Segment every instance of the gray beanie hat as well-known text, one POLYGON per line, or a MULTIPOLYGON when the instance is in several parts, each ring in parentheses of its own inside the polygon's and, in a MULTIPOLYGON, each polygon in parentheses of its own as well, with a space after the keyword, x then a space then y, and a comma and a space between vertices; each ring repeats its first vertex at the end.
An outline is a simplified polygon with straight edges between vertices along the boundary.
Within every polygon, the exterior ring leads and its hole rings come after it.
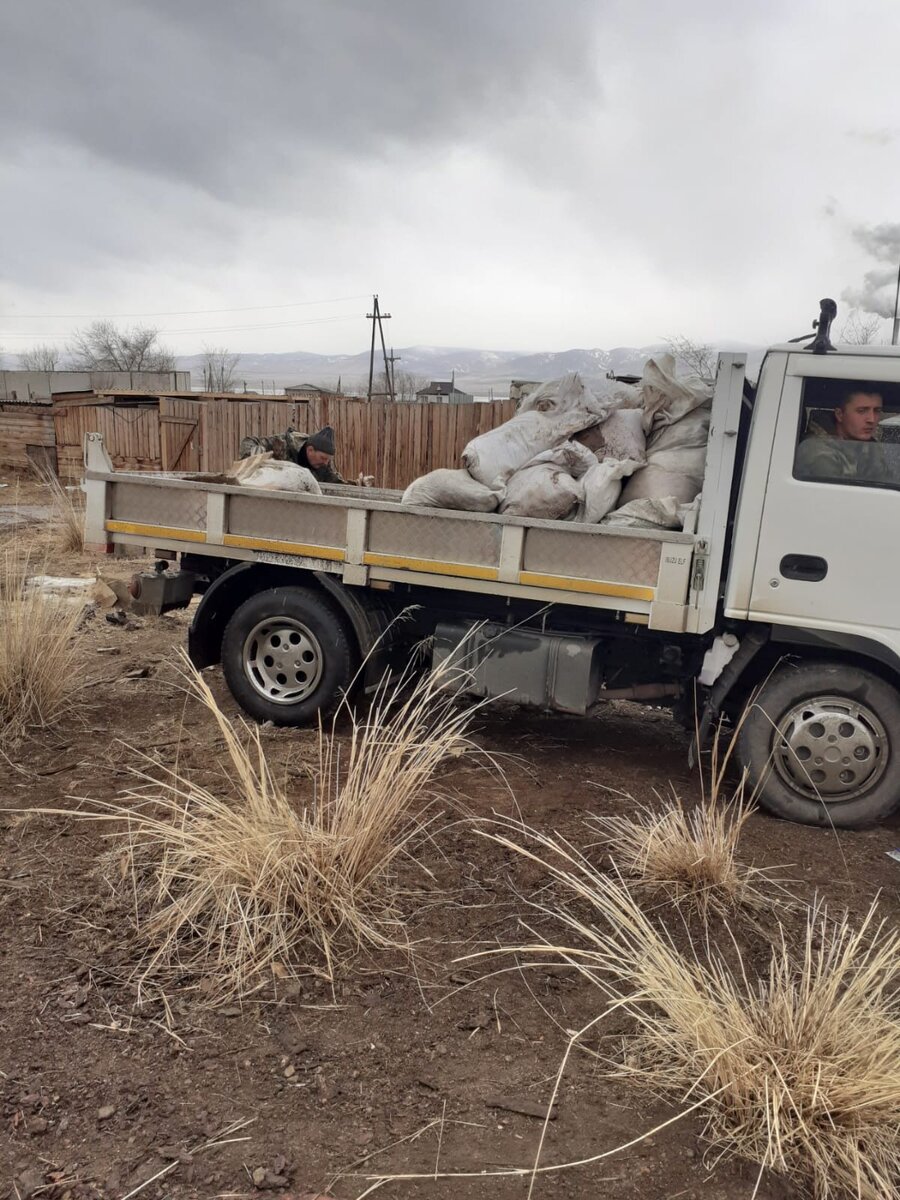
POLYGON ((312 448, 333 457, 335 453, 335 447, 334 432, 332 427, 326 426, 311 436, 308 440, 308 445, 312 448))

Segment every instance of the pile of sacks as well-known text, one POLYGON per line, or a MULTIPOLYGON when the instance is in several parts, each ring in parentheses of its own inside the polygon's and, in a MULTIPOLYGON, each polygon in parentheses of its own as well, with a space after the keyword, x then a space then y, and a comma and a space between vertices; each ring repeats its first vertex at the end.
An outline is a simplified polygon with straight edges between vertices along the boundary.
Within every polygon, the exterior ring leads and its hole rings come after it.
POLYGON ((522 400, 515 416, 501 426, 473 439, 462 451, 463 469, 434 471, 414 481, 402 495, 403 504, 595 523, 673 528, 682 526, 685 508, 693 503, 702 487, 711 408, 711 388, 699 382, 676 379, 674 358, 648 359, 640 385, 611 384, 600 393, 590 391, 575 373, 542 385, 522 400))

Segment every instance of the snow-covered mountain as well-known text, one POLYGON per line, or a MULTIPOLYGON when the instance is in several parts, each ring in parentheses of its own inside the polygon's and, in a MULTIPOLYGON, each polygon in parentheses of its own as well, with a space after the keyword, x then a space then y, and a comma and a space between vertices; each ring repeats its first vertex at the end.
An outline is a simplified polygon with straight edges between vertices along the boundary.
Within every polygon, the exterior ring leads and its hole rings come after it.
MULTIPOLYGON (((455 379, 460 388, 482 398, 492 394, 498 398, 508 395, 510 380, 548 380, 577 370, 588 383, 604 378, 609 373, 639 375, 647 358, 666 349, 660 344, 641 347, 617 347, 607 350, 597 348, 535 353, 455 347, 415 346, 396 349, 395 372, 405 372, 423 381, 455 379)), ((364 391, 368 380, 369 350, 354 355, 322 355, 299 351, 276 353, 242 353, 235 375, 238 390, 273 392, 290 385, 309 383, 335 389, 339 381, 344 392, 364 391)), ((179 357, 178 369, 191 370, 195 386, 202 386, 203 355, 179 357)), ((751 371, 758 364, 760 353, 755 347, 721 347, 749 351, 751 371)), ((375 371, 384 370, 380 354, 376 354, 375 371)))

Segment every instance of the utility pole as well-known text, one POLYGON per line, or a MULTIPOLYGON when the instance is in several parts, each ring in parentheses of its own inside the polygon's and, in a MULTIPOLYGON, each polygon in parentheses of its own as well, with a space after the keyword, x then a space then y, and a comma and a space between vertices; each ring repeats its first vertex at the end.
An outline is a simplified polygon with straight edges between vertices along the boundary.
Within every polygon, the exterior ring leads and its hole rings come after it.
POLYGON ((898 345, 898 335, 900 335, 900 267, 898 267, 897 289, 896 290, 892 334, 891 345, 898 345))
POLYGON ((393 346, 391 348, 391 352, 387 360, 390 364, 390 386, 392 394, 392 398, 396 400, 395 370, 393 364, 397 361, 402 361, 401 357, 394 354, 393 346))
POLYGON ((368 399, 371 403, 372 395, 374 368, 375 344, 376 322, 380 335, 386 380, 391 400, 395 400, 391 373, 389 368, 382 321, 391 318, 391 314, 380 312, 378 296, 376 293, 373 297, 373 311, 365 315, 373 322, 370 355, 370 363, 368 393, 368 399))

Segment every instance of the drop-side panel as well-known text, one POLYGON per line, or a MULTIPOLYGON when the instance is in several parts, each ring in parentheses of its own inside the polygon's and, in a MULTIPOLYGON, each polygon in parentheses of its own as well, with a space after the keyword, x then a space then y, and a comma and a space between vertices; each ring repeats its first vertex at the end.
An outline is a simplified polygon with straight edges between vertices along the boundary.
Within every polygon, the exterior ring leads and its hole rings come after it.
POLYGON ((416 515, 385 511, 371 511, 369 518, 366 561, 371 562, 391 557, 458 563, 495 569, 498 565, 502 530, 500 525, 482 521, 416 515))
POLYGON ((158 526, 199 531, 206 531, 207 492, 181 488, 169 488, 129 482, 115 482, 110 485, 111 493, 109 516, 113 521, 144 526, 158 526))
POLYGON ((661 541, 616 536, 600 533, 590 536, 563 530, 527 529, 523 557, 523 571, 532 574, 542 574, 637 585, 654 588, 658 582, 661 541))
POLYGON ((292 499, 280 500, 270 495, 230 495, 228 502, 227 531, 232 535, 332 546, 345 546, 348 509, 310 503, 298 503, 292 499))

